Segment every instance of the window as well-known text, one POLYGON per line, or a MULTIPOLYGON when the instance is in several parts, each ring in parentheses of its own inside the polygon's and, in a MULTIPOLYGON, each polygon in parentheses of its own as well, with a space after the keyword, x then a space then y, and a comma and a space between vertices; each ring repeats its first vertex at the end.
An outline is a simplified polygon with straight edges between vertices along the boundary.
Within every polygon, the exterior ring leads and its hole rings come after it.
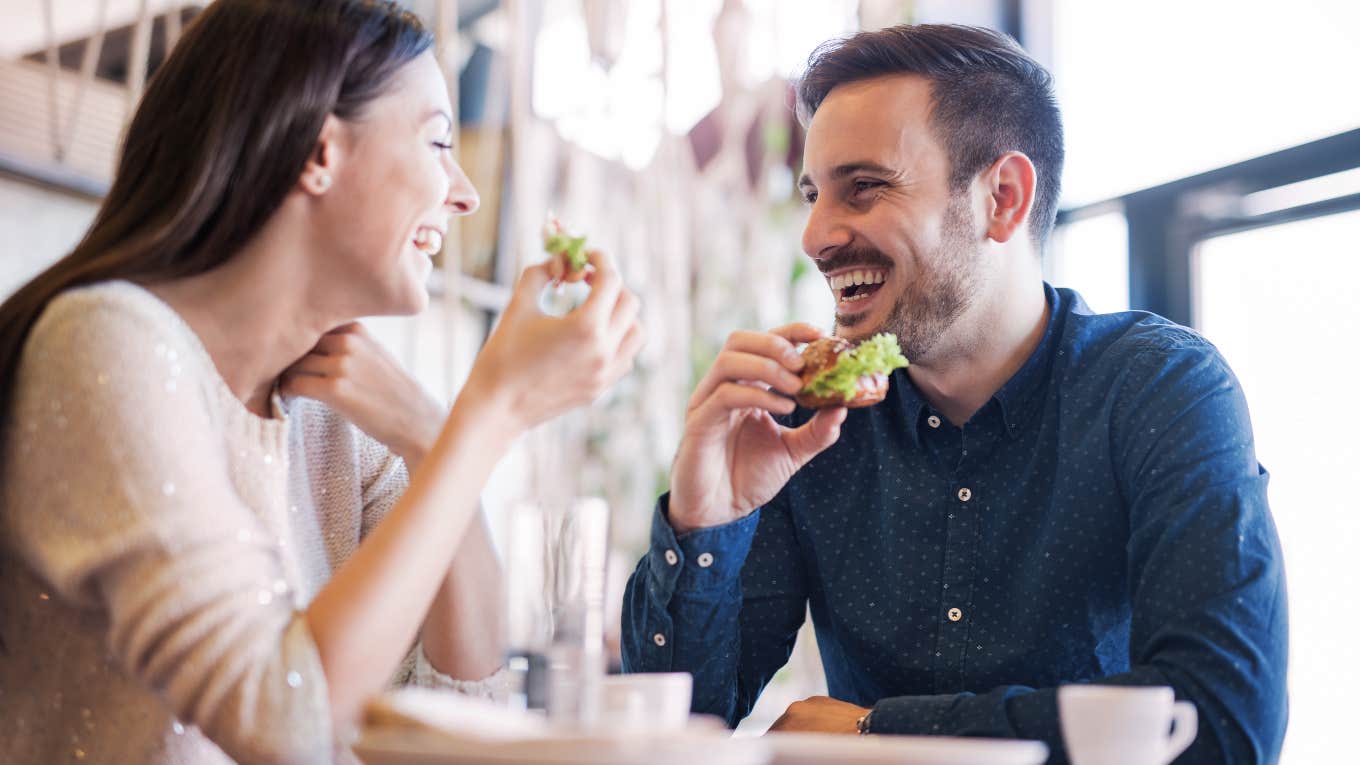
POLYGON ((1360 684, 1360 653, 1354 638, 1360 630, 1360 602, 1354 595, 1360 579, 1353 557, 1360 538, 1360 517, 1353 485, 1360 459, 1360 413, 1351 402, 1354 382, 1360 374, 1360 360, 1354 350, 1360 327, 1360 303, 1356 302, 1355 285, 1360 282, 1360 254, 1352 243, 1360 239, 1360 210, 1212 238, 1199 245, 1195 258, 1196 316, 1200 330, 1219 347, 1242 382, 1252 417, 1259 460, 1271 472, 1270 501, 1284 550, 1290 607, 1290 725, 1281 762, 1285 765, 1340 761, 1347 750, 1337 735, 1352 723, 1354 703, 1350 691, 1360 684))
POLYGON ((1077 291, 1094 311, 1101 313, 1124 311, 1129 309, 1128 230, 1123 211, 1116 210, 1070 222, 1055 230, 1044 263, 1045 278, 1056 287, 1069 287, 1077 291))
POLYGON ((1346 0, 1300 0, 1291 4, 1261 0, 1146 0, 1136 3, 1095 3, 1084 0, 1053 0, 1053 62, 1059 97, 1065 115, 1068 158, 1063 187, 1068 207, 1115 196, 1341 132, 1360 125, 1360 99, 1349 97, 1348 73, 1355 70, 1355 51, 1360 48, 1360 4, 1346 0))

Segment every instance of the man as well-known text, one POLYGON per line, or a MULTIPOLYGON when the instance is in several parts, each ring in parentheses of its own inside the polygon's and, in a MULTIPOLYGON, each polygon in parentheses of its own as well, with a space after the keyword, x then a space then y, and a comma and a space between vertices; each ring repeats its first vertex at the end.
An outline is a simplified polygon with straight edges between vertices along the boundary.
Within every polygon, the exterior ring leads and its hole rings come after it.
POLYGON ((1286 608, 1281 556, 1241 389, 1215 348, 1192 331, 1141 311, 1097 316, 1072 292, 1042 282, 1039 252, 1054 223, 1063 154, 1060 119, 1048 74, 1002 34, 963 26, 903 26, 860 35, 818 49, 798 89, 808 129, 801 187, 811 210, 802 245, 837 293, 836 334, 858 341, 882 330, 896 333, 912 366, 894 373, 887 401, 867 409, 798 411, 788 397, 799 389, 797 345, 820 334, 808 325, 733 334, 692 396, 668 495, 658 502, 650 551, 631 578, 626 596, 624 663, 627 671, 689 671, 695 676, 694 709, 739 722, 789 653, 809 603, 831 696, 795 703, 774 727, 789 730, 994 736, 1044 740, 1063 763, 1055 688, 1075 682, 1168 686, 1197 705, 1201 732, 1182 762, 1269 762, 1277 758, 1285 727, 1286 608), (851 287, 839 276, 860 271, 873 278, 851 287))

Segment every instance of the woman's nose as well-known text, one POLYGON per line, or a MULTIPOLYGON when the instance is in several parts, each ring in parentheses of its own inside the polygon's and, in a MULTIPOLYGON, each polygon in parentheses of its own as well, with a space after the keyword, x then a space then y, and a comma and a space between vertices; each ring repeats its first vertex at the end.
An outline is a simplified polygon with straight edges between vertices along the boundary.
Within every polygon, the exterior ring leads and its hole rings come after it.
POLYGON ((457 215, 467 215, 476 211, 480 204, 480 198, 478 192, 460 166, 455 163, 451 163, 449 193, 446 199, 446 205, 457 215))

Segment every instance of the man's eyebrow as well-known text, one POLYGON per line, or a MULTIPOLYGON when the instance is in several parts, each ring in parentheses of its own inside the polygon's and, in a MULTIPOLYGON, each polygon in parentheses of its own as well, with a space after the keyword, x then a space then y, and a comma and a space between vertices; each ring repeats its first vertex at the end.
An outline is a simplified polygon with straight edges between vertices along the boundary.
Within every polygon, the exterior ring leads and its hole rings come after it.
MULTIPOLYGON (((875 162, 869 161, 857 161, 836 166, 830 173, 831 179, 839 180, 851 175, 862 172, 886 176, 896 175, 897 171, 875 162)), ((798 181, 798 188, 814 185, 808 174, 804 173, 798 181)))

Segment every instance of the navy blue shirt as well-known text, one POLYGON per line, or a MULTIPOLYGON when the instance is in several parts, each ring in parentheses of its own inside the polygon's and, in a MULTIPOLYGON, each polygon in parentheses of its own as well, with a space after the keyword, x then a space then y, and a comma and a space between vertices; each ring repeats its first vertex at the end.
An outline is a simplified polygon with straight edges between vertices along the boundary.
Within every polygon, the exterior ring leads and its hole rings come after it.
MULTIPOLYGON (((895 373, 885 402, 849 412, 838 442, 803 468, 770 503, 740 521, 676 537, 666 518, 666 496, 655 511, 651 548, 629 581, 624 608, 624 670, 693 672, 695 709, 737 724, 788 657, 809 605, 831 697, 873 708, 873 732, 1025 738, 1047 741, 1056 763, 1066 762, 1058 725, 1056 686, 1077 682, 1169 686, 1198 707, 1200 736, 1180 762, 1275 762, 1286 724, 1287 620, 1282 558, 1241 388, 1217 350, 1197 333, 1145 312, 1094 315, 1077 294, 1045 285, 1051 315, 1039 345, 1020 370, 960 429, 921 398, 903 369, 895 373)), ((790 419, 799 425, 811 415, 800 408, 790 419)))

